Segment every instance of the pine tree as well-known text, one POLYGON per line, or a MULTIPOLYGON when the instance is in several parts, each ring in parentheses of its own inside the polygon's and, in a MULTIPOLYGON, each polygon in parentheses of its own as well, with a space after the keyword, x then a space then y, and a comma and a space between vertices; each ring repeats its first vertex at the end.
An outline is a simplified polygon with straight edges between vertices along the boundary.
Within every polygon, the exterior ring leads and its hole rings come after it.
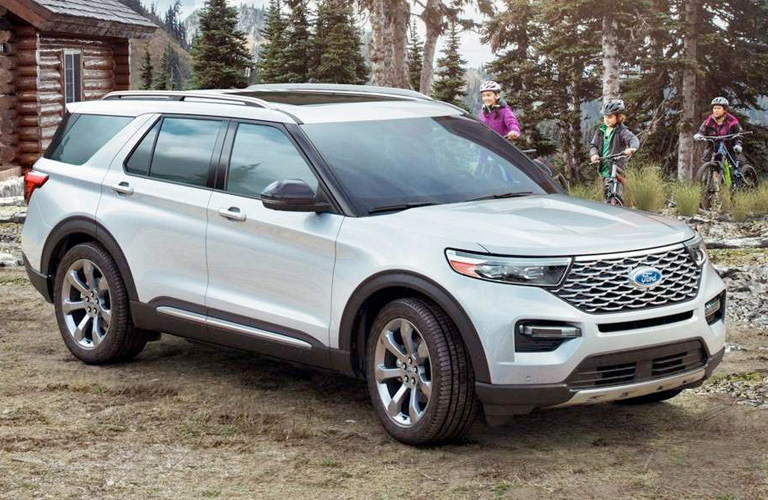
POLYGON ((363 84, 367 82, 369 73, 362 51, 362 44, 359 31, 355 24, 353 8, 351 4, 338 0, 323 0, 318 7, 318 12, 312 44, 314 49, 312 79, 318 82, 328 83, 363 84))
POLYGON ((159 70, 159 73, 155 76, 154 80, 155 90, 174 90, 173 79, 173 49, 169 42, 163 53, 159 70))
POLYGON ((144 90, 152 89, 153 85, 153 72, 154 70, 151 59, 151 55, 149 49, 149 43, 147 43, 145 47, 141 69, 141 89, 144 90))
POLYGON ((308 5, 307 0, 287 0, 290 10, 287 22, 287 34, 285 52, 285 80, 290 83, 304 83, 309 80, 310 60, 311 50, 309 22, 307 18, 308 5))
POLYGON ((267 21, 260 33, 265 42, 260 46, 257 68, 260 83, 284 83, 286 79, 286 67, 285 53, 287 41, 287 23, 283 16, 280 0, 271 0, 267 13, 267 21))
POLYGON ((226 0, 206 0, 206 3, 199 16, 200 30, 192 51, 195 80, 199 88, 233 88, 242 87, 247 84, 246 71, 252 64, 245 34, 236 29, 238 12, 235 8, 227 6, 226 0))
POLYGON ((410 35, 410 42, 408 52, 408 64, 409 78, 413 89, 419 91, 423 62, 423 43, 419 37, 418 34, 415 21, 411 24, 410 35))
POLYGON ((464 76, 465 78, 465 71, 464 66, 468 62, 461 58, 459 51, 460 49, 460 41, 458 29, 456 23, 452 22, 449 29, 447 41, 444 51, 443 57, 439 58, 437 62, 438 68, 436 72, 437 78, 433 85, 433 98, 463 107, 461 98, 466 95, 464 76))

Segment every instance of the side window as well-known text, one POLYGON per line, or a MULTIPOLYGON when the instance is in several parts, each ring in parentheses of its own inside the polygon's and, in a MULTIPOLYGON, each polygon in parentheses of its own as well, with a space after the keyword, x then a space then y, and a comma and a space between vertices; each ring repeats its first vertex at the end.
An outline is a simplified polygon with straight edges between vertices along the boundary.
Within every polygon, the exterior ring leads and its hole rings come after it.
POLYGON ((271 126, 240 123, 237 130, 230 159, 227 186, 227 191, 231 193, 258 198, 265 187, 277 180, 298 179, 305 181, 316 192, 318 182, 308 165, 289 139, 281 130, 271 126))
POLYGON ((82 61, 81 54, 77 52, 73 52, 65 51, 63 56, 64 62, 64 83, 65 103, 82 101, 82 61))
POLYGON ((58 134, 45 156, 49 159, 74 165, 81 165, 86 162, 100 149, 121 130, 132 121, 132 117, 81 114, 69 116, 60 126, 65 131, 59 136, 58 134))
POLYGON ((128 160, 125 164, 125 168, 126 172, 138 175, 149 176, 149 170, 156 138, 160 127, 160 121, 158 121, 144 137, 139 145, 133 152, 128 160))
POLYGON ((144 137, 125 164, 126 172, 201 187, 206 187, 208 181, 211 161, 218 135, 221 131, 223 122, 219 120, 188 118, 166 117, 152 128, 144 137))

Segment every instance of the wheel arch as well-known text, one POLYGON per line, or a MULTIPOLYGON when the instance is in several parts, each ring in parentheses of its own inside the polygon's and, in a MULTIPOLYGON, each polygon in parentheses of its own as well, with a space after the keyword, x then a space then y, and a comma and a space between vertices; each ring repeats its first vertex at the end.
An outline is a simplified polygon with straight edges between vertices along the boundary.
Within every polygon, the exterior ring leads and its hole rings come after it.
POLYGON ((340 324, 339 333, 339 349, 347 360, 344 371, 356 376, 361 376, 364 372, 364 352, 368 333, 378 312, 388 303, 398 298, 415 297, 425 299, 439 307, 445 312, 457 328, 470 356, 476 380, 490 384, 490 372, 486 356, 478 334, 467 314, 455 298, 444 288, 427 277, 408 271, 387 271, 372 276, 358 286, 347 301, 340 324))
POLYGON ((138 301, 138 296, 133 278, 126 258, 116 240, 106 228, 93 219, 77 216, 63 220, 50 232, 43 248, 41 263, 41 272, 48 277, 47 282, 48 292, 53 298, 53 284, 58 265, 61 260, 68 250, 79 244, 90 242, 96 242, 103 246, 115 261, 125 284, 131 301, 138 301))

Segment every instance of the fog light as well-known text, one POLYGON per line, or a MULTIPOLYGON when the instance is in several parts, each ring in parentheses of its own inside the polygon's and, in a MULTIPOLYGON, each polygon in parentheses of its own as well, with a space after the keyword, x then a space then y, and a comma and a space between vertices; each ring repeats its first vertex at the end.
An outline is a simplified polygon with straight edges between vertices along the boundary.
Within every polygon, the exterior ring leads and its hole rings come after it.
POLYGON ((725 318, 725 291, 723 293, 706 302, 704 310, 707 323, 711 325, 725 318))
POLYGON ((519 327, 519 333, 527 337, 534 339, 569 339, 581 337, 581 331, 578 327, 570 325, 548 325, 522 324, 519 327))

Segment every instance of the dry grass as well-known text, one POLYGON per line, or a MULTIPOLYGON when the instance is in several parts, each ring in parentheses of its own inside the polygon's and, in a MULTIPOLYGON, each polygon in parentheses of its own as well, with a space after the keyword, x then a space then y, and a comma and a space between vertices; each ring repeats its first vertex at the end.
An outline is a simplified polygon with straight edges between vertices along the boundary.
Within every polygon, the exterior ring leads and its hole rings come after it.
POLYGON ((737 191, 732 196, 733 201, 732 206, 732 218, 737 221, 743 221, 750 217, 755 217, 768 214, 768 186, 764 184, 757 189, 737 191))
POLYGON ((702 196, 702 189, 699 184, 684 182, 675 182, 670 187, 671 198, 675 203, 675 210, 679 215, 688 216, 692 216, 696 214, 700 205, 702 196))
POLYGON ((664 206, 666 200, 665 185, 660 169, 652 166, 644 166, 639 168, 632 168, 627 170, 627 190, 625 198, 626 206, 633 206, 638 209, 650 212, 659 212, 664 206))
POLYGON ((602 202, 604 200, 603 189, 603 182, 602 178, 598 178, 589 183, 575 184, 570 187, 568 193, 571 196, 584 199, 602 202))
MULTIPOLYGON (((2 295, 0 334, 0 498, 18 500, 38 499, 161 500, 220 498, 237 500, 266 499, 482 499, 652 499, 699 500, 719 498, 768 499, 768 412, 734 404, 728 395, 698 395, 687 392, 668 403, 638 407, 607 405, 547 411, 517 418, 512 427, 490 428, 479 421, 463 444, 413 449, 386 437, 373 414, 363 382, 298 368, 249 354, 192 344, 170 336, 151 344, 134 362, 110 366, 87 366, 71 358, 58 335, 51 307, 28 285, 18 285, 22 272, 0 270, 0 291, 2 295)), ((751 329, 728 326, 732 341, 751 348, 750 352, 729 353, 718 374, 768 371, 768 360, 757 357, 768 338, 751 329)))

